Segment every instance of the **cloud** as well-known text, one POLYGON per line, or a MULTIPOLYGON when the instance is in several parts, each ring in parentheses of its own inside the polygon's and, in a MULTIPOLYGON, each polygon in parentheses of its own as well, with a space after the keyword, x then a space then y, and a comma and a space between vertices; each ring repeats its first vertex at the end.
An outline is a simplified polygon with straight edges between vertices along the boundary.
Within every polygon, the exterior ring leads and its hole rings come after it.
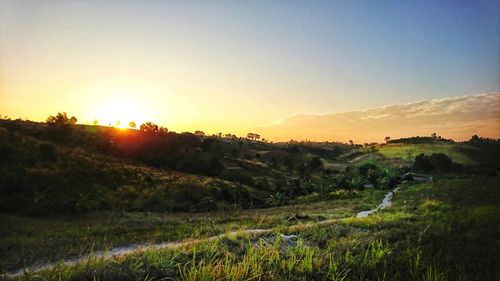
POLYGON ((360 111, 345 112, 321 115, 317 114, 296 114, 288 116, 274 122, 270 125, 254 129, 266 138, 278 141, 283 141, 292 139, 301 140, 306 139, 320 141, 326 140, 346 141, 351 139, 358 142, 382 141, 386 135, 395 138, 413 136, 427 136, 434 132, 444 137, 459 140, 465 140, 476 134, 489 137, 500 138, 500 92, 469 96, 442 98, 433 100, 397 105, 393 105, 360 111))

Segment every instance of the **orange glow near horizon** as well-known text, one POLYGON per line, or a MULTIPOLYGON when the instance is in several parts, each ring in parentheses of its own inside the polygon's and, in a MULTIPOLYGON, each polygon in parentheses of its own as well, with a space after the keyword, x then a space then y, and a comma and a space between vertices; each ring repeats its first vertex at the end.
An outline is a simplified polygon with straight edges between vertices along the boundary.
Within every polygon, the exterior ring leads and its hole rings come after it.
POLYGON ((110 124, 118 128, 129 128, 129 122, 135 122, 136 124, 140 124, 144 122, 148 119, 145 113, 145 109, 141 108, 138 104, 132 101, 121 99, 123 100, 113 101, 109 103, 104 102, 102 105, 98 106, 95 115, 95 119, 97 119, 101 125, 106 125, 110 124))
POLYGON ((0 0, 0 115, 44 122, 48 116, 63 112, 76 117, 79 124, 93 124, 96 119, 100 125, 126 128, 131 120, 139 124, 150 121, 176 132, 203 130, 206 134, 231 133, 242 137, 252 131, 269 140, 338 140, 381 141, 387 136, 439 133, 445 137, 465 139, 476 133, 489 137, 500 137, 500 101, 497 24, 499 20, 498 5, 476 5, 475 9, 461 5, 437 5, 436 15, 446 14, 450 18, 434 17, 437 22, 430 22, 427 4, 390 4, 399 12, 389 13, 376 5, 362 5, 350 2, 314 5, 292 4, 279 1, 252 3, 244 1, 206 1, 202 4, 189 1, 150 1, 146 4, 136 1, 36 1, 0 0), (493 93, 497 95, 473 97, 483 93, 493 93))

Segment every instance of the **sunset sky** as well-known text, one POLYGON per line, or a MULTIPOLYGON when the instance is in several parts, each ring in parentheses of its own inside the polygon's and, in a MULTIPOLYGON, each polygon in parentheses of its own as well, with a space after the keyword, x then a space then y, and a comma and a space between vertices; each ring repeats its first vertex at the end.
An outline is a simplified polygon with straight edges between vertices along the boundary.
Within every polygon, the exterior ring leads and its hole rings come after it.
POLYGON ((253 130, 274 141, 290 139, 380 141, 383 135, 401 136, 430 134, 435 131, 445 137, 467 138, 475 132, 500 139, 500 1, 103 1, 1 0, 0 5, 0 115, 42 121, 49 115, 62 110, 78 117, 80 124, 98 119, 101 124, 153 121, 176 131, 203 130, 208 133, 229 132, 241 135, 253 130))

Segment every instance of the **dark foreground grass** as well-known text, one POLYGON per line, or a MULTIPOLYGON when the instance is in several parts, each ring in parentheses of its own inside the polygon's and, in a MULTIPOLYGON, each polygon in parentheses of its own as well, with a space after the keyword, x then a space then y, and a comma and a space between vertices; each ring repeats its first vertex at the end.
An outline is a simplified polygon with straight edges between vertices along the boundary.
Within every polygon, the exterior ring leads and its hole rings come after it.
MULTIPOLYGON (((77 216, 42 218, 33 218, 8 215, 0 215, 0 259, 1 271, 12 271, 23 267, 77 257, 96 251, 137 243, 148 244, 189 239, 203 238, 230 231, 259 228, 268 229, 283 226, 351 216, 359 211, 372 208, 378 204, 386 191, 378 190, 367 190, 354 195, 350 199, 319 201, 273 208, 228 212, 163 214, 159 213, 121 213, 109 212, 93 213, 77 216)), ((316 200, 315 195, 310 195, 312 199, 316 200)))
POLYGON ((283 239, 276 233, 269 234, 263 239, 245 236, 231 239, 223 238, 189 247, 172 250, 151 251, 120 257, 115 260, 92 259, 74 267, 60 266, 50 270, 24 275, 18 279, 49 280, 246 280, 500 280, 499 260, 500 244, 500 209, 499 178, 441 179, 434 183, 402 187, 395 197, 394 206, 368 218, 345 218, 334 224, 305 228, 295 227, 291 228, 281 227, 280 232, 299 235, 297 244, 283 239))

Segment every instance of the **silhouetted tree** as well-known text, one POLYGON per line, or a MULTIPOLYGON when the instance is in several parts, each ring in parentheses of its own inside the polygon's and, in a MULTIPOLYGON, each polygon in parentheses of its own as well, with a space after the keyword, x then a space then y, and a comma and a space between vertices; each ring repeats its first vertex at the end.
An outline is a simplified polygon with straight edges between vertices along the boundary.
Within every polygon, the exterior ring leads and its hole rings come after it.
POLYGON ((50 130, 52 130, 52 137, 54 137, 57 139, 65 138, 69 135, 71 127, 76 124, 77 120, 77 118, 73 116, 69 118, 68 117, 66 112, 59 112, 57 115, 53 116, 49 116, 46 121, 47 124, 50 130))
POLYGON ((476 143, 480 141, 480 139, 478 135, 473 135, 469 141, 469 142, 474 143, 476 143))
POLYGON ((46 122, 49 126, 58 127, 68 126, 76 124, 77 120, 77 118, 73 116, 69 119, 66 112, 60 112, 55 116, 49 116, 46 121, 46 122))
POLYGON ((148 121, 149 122, 144 123, 140 125, 140 131, 144 132, 153 133, 159 132, 159 126, 153 123, 148 121))
POLYGON ((259 134, 253 133, 248 133, 247 136, 247 138, 252 140, 256 140, 260 139, 261 136, 259 134))

